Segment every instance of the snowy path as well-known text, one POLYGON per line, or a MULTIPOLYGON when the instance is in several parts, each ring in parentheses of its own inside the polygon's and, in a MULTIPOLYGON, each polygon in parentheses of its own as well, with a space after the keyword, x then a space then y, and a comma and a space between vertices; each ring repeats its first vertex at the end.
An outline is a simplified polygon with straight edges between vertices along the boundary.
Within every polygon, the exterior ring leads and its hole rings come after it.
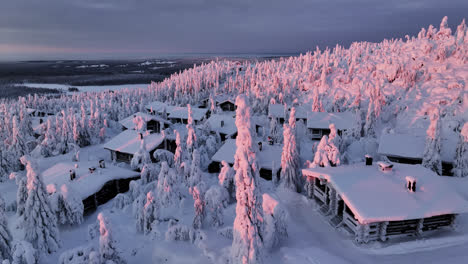
POLYGON ((376 263, 465 263, 468 256, 466 249, 468 245, 468 237, 464 235, 451 235, 445 237, 411 241, 398 244, 388 244, 381 248, 373 248, 359 247, 354 244, 351 237, 341 233, 328 224, 323 216, 314 210, 315 205, 303 196, 298 194, 278 190, 278 194, 286 203, 290 218, 288 229, 289 239, 280 250, 279 259, 282 259, 277 263, 357 263, 361 264, 376 263))

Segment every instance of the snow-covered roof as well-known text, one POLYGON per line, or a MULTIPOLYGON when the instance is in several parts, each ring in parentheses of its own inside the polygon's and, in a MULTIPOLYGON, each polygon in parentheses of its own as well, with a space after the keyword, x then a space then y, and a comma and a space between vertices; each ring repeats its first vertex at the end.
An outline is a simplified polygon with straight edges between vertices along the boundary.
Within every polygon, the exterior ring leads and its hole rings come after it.
POLYGON ((34 113, 35 111, 36 113, 36 109, 32 108, 26 108, 26 113, 29 114, 29 115, 34 113))
MULTIPOLYGON (((270 104, 268 108, 268 117, 284 118, 285 105, 281 104, 270 104)), ((308 114, 310 111, 308 107, 301 105, 297 106, 294 106, 296 111, 296 119, 306 119, 308 114)), ((292 106, 287 108, 289 112, 291 108, 292 106)))
MULTIPOLYGON (((105 144, 103 148, 116 151, 123 153, 134 154, 139 150, 141 143, 139 133, 135 130, 125 130, 113 138, 105 144)), ((149 133, 147 130, 143 135, 145 142, 145 147, 147 151, 151 151, 155 149, 163 142, 164 136, 158 133, 149 133)))
POLYGON ((155 115, 151 115, 146 113, 140 112, 136 112, 138 113, 133 114, 126 118, 118 122, 127 129, 134 129, 135 125, 133 121, 134 117, 139 116, 140 116, 143 118, 144 122, 147 122, 152 120, 165 123, 170 124, 170 122, 160 117, 155 115))
MULTIPOLYGON (((188 107, 173 107, 172 109, 168 110, 167 109, 168 117, 171 118, 184 119, 188 119, 188 107)), ((206 116, 208 109, 192 107, 192 115, 193 119, 199 121, 203 119, 206 116)))
POLYGON ((307 116, 307 128, 329 129, 329 125, 333 123, 338 130, 343 130, 352 128, 355 119, 355 115, 349 112, 336 112, 332 113, 322 112, 309 112, 307 116))
POLYGON ((296 106, 295 108, 296 112, 295 117, 296 115, 296 119, 307 119, 308 113, 312 111, 308 110, 312 107, 307 107, 300 105, 302 106, 296 106))
MULTIPOLYGON (((266 142, 262 142, 263 147, 262 151, 257 151, 257 160, 260 168, 272 170, 273 168, 273 162, 276 170, 281 167, 281 163, 282 145, 270 145, 266 142)), ((225 161, 231 164, 235 163, 234 162, 234 156, 237 148, 235 139, 228 139, 222 147, 215 154, 212 158, 212 160, 218 162, 225 161)))
POLYGON ((408 219, 417 219, 446 214, 456 214, 468 212, 468 201, 462 198, 444 179, 433 172, 419 165, 395 164, 391 172, 383 172, 378 169, 376 164, 369 166, 360 163, 355 165, 332 167, 302 169, 303 175, 326 179, 334 187, 345 202, 351 209, 361 224, 385 221, 396 221, 408 219), (416 192, 410 192, 405 188, 407 175, 416 179, 416 192))
POLYGON ((154 101, 145 106, 145 108, 148 110, 153 110, 155 112, 163 112, 164 108, 166 108, 169 106, 166 103, 158 101, 154 101))
POLYGON ((82 200, 97 192, 108 182, 112 180, 119 179, 131 178, 139 176, 138 172, 133 171, 108 164, 106 164, 106 168, 99 168, 98 160, 94 161, 74 162, 61 162, 49 168, 42 173, 42 177, 45 185, 56 184, 59 189, 64 184, 68 185, 70 189, 74 191, 82 200), (75 170, 76 178, 72 181, 70 181, 70 170, 75 170), (97 169, 91 174, 88 169, 92 167, 97 169), (75 168, 75 164, 78 164, 78 168, 75 168))
MULTIPOLYGON (((378 153, 382 155, 400 157, 416 159, 422 159, 425 147, 426 141, 426 137, 406 134, 393 134, 385 133, 381 135, 378 151, 378 153)), ((441 155, 442 161, 447 162, 453 162, 454 160, 457 141, 459 137, 453 136, 447 138, 443 138, 441 144, 441 155)))
POLYGON ((214 115, 211 115, 207 122, 210 126, 211 130, 216 132, 221 133, 228 135, 232 135, 236 133, 237 132, 237 128, 235 124, 235 118, 230 115, 212 114, 214 115), (220 126, 222 121, 224 121, 224 126, 220 126))
POLYGON ((269 104, 268 109, 268 116, 271 117, 280 118, 284 118, 285 116, 284 117, 285 106, 282 104, 269 104))
POLYGON ((229 102, 235 104, 235 97, 231 95, 227 94, 220 94, 222 95, 217 95, 215 98, 215 100, 217 104, 221 104, 227 102, 229 102))

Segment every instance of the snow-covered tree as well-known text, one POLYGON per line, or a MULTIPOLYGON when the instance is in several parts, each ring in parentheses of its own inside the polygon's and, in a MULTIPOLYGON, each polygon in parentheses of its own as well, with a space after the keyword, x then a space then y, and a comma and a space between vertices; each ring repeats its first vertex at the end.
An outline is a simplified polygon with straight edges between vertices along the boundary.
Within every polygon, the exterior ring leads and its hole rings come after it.
POLYGON ((195 186, 199 183, 201 182, 201 178, 202 174, 201 167, 200 155, 198 149, 193 150, 191 166, 190 172, 190 176, 188 180, 188 186, 191 187, 195 186))
POLYGON ((322 112, 324 111, 322 103, 319 92, 317 88, 314 88, 313 97, 312 111, 315 112, 322 112))
POLYGON ((270 122, 270 128, 269 135, 272 139, 274 142, 278 142, 279 138, 278 134, 279 132, 279 127, 277 118, 272 116, 270 122))
POLYGON ((37 264, 39 259, 39 252, 36 251, 33 246, 28 242, 23 240, 15 243, 12 250, 12 260, 11 264, 37 264))
POLYGON ((174 161, 175 167, 178 173, 180 174, 181 165, 183 161, 184 156, 183 147, 180 134, 177 130, 174 130, 174 132, 176 136, 176 148, 174 156, 174 161))
POLYGON ((333 143, 328 140, 328 136, 324 135, 326 136, 323 136, 320 142, 317 147, 317 148, 312 165, 313 167, 318 166, 323 167, 336 166, 340 164, 340 154, 338 149, 333 143))
POLYGON ((468 122, 465 122, 460 132, 459 140, 456 149, 456 153, 453 170, 454 176, 459 177, 467 177, 468 175, 468 122))
POLYGON ((234 178, 235 172, 227 162, 223 160, 222 163, 221 161, 222 166, 221 170, 218 176, 220 186, 224 187, 228 193, 230 198, 230 202, 235 200, 236 193, 235 189, 234 178))
POLYGON ((210 219, 210 224, 215 227, 219 227, 224 224, 223 213, 225 207, 227 207, 229 200, 229 195, 227 191, 222 186, 213 185, 205 192, 206 210, 210 219))
POLYGON ((140 132, 142 133, 146 131, 147 130, 146 123, 141 115, 134 115, 133 120, 135 130, 140 132))
POLYGON ((99 247, 101 263, 109 263, 122 264, 126 263, 120 256, 118 250, 117 252, 116 243, 112 236, 112 229, 109 222, 107 218, 103 213, 99 213, 97 217, 99 225, 99 231, 100 235, 99 240, 99 247))
POLYGON ((24 217, 25 240, 29 242, 37 249, 43 252, 50 253, 55 252, 59 246, 59 231, 57 225, 57 220, 55 214, 52 210, 44 184, 39 173, 38 167, 35 161, 28 156, 23 156, 20 161, 25 165, 26 169, 28 195, 25 206, 24 217))
MULTIPOLYGON (((21 178, 17 179, 18 185, 17 194, 16 196, 17 210, 16 212, 18 217, 24 221, 23 217, 25 209, 26 202, 28 195, 27 180, 26 176, 21 178)), ((19 221, 22 222, 21 220, 19 221)))
POLYGON ((131 165, 132 169, 137 170, 141 170, 144 164, 148 164, 152 162, 151 157, 149 153, 146 148, 145 140, 144 136, 140 141, 140 146, 137 152, 135 152, 131 161, 131 165))
POLYGON ((440 115, 440 111, 438 108, 431 116, 430 120, 430 124, 427 130, 427 134, 426 143, 423 155, 422 164, 425 167, 435 172, 439 175, 443 174, 442 173, 441 147, 441 130, 440 115))
POLYGON ((157 220, 159 216, 159 205, 156 197, 154 192, 152 191, 151 191, 147 193, 146 198, 146 202, 143 208, 139 212, 137 218, 136 224, 137 228, 137 231, 142 232, 145 234, 149 234, 151 231, 153 222, 157 220))
POLYGON ((186 144, 188 153, 190 156, 197 147, 197 137, 193 123, 193 119, 192 115, 193 115, 191 106, 190 105, 187 105, 188 111, 188 122, 186 126, 187 130, 187 140, 186 144))
MULTIPOLYGON (((300 163, 298 149, 296 145, 296 137, 294 129, 291 128, 290 125, 285 124, 283 127, 283 134, 284 140, 282 153, 281 160, 281 186, 288 189, 298 192, 300 192, 302 183, 301 184, 300 163)), ((272 177, 276 177, 276 175, 272 175, 272 177)))
POLYGON ((365 122, 363 130, 364 130, 364 132, 365 136, 370 137, 375 137, 376 135, 375 128, 376 118, 374 104, 373 100, 371 99, 369 102, 369 104, 365 122))
POLYGON ((160 165, 156 163, 156 164, 150 163, 152 164, 144 164, 141 170, 140 177, 141 175, 141 181, 143 185, 145 185, 158 179, 158 176, 160 172, 160 165))
POLYGON ((334 145, 339 149, 343 148, 342 147, 342 139, 340 135, 339 135, 337 130, 335 124, 334 125, 333 123, 329 125, 330 133, 328 137, 329 137, 328 141, 334 145))
POLYGON ((161 162, 161 168, 156 189, 156 195, 162 207, 167 207, 175 203, 179 200, 181 196, 178 185, 179 184, 178 177, 176 171, 168 166, 167 162, 161 162))
POLYGON ((80 246, 66 251, 61 254, 59 258, 58 264, 99 264, 100 260, 98 258, 98 262, 92 262, 93 260, 91 259, 92 255, 92 253, 95 253, 95 250, 93 246, 87 245, 89 246, 80 246))
POLYGON ((5 260, 10 259, 11 259, 11 245, 12 237, 10 233, 8 228, 6 215, 5 212, 5 203, 2 197, 0 195, 0 260, 5 259, 5 260))
POLYGON ((83 220, 84 207, 81 199, 76 193, 76 191, 72 190, 67 184, 63 184, 58 192, 57 191, 56 209, 58 221, 62 224, 66 224, 67 223, 71 225, 81 224, 83 220))
POLYGON ((279 202, 279 199, 269 194, 263 194, 263 202, 262 206, 264 211, 265 232, 264 239, 265 248, 271 250, 275 248, 283 241, 288 237, 287 226, 287 216, 286 212, 283 207, 279 202))
POLYGON ((262 202, 258 184, 259 174, 259 168, 256 159, 256 155, 253 144, 250 110, 247 99, 245 95, 239 95, 236 100, 237 109, 236 112, 236 124, 238 131, 238 135, 236 139, 236 148, 234 168, 236 172, 235 178, 237 203, 236 208, 236 217, 234 221, 233 232, 233 242, 231 250, 231 257, 232 263, 262 263, 263 257, 263 215, 262 202))
POLYGON ((197 229, 201 229, 203 227, 203 223, 206 215, 205 209, 206 203, 205 205, 204 190, 203 184, 199 184, 190 188, 190 193, 192 194, 194 201, 194 208, 195 212, 193 222, 193 228, 197 229))

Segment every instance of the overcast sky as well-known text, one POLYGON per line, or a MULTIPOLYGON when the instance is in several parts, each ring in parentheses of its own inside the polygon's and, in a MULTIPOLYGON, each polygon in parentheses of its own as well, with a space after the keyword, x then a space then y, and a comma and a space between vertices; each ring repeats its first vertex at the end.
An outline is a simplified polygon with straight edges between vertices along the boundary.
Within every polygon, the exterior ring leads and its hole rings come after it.
POLYGON ((47 59, 132 58, 155 57, 167 54, 192 53, 298 53, 313 49, 317 46, 334 46, 338 43, 347 46, 354 41, 379 41, 384 38, 403 37, 407 34, 416 35, 422 27, 426 27, 430 24, 438 27, 443 16, 447 15, 451 28, 456 28, 463 18, 468 16, 468 0, 262 0, 44 0, 4 0, 0 6, 0 60, 47 59))

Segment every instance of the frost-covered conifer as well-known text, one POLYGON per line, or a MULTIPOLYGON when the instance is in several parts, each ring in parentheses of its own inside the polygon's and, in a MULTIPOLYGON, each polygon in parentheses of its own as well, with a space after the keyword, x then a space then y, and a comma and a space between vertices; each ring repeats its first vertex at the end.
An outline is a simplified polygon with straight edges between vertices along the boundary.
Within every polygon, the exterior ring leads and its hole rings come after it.
POLYGON ((58 211, 64 213, 62 214, 66 217, 60 221, 63 224, 67 223, 71 225, 78 225, 82 223, 83 219, 84 207, 81 199, 71 187, 64 183, 60 188, 58 208, 58 211))
POLYGON ((188 122, 186 126, 187 130, 187 140, 186 144, 188 153, 190 155, 192 155, 193 151, 197 148, 197 136, 193 124, 192 109, 190 105, 191 104, 187 105, 188 111, 188 122))
POLYGON ((145 185, 158 179, 158 177, 160 170, 160 165, 151 163, 152 164, 144 164, 141 170, 140 177, 141 175, 141 181, 143 185, 145 185))
POLYGON ((138 150, 133 156, 132 160, 131 161, 131 165, 132 169, 137 170, 141 170, 144 164, 148 164, 152 162, 151 157, 149 153, 146 148, 145 140, 144 136, 140 141, 140 146, 138 150))
POLYGON ((312 111, 315 112, 322 112, 324 111, 321 99, 319 93, 318 89, 316 88, 314 88, 313 97, 312 111))
POLYGON ((103 213, 99 213, 97 218, 99 225, 99 231, 100 235, 99 240, 99 247, 101 263, 109 263, 122 264, 126 263, 120 256, 115 244, 116 243, 112 236, 112 230, 109 222, 107 218, 103 213))
POLYGON ((16 212, 18 217, 22 220, 19 221, 22 222, 25 208, 26 202, 28 196, 27 181, 26 177, 24 177, 20 179, 17 179, 18 185, 17 193, 16 198, 17 206, 17 210, 16 212))
POLYGON ((454 176, 459 177, 467 177, 468 175, 468 122, 465 122, 460 132, 459 140, 456 149, 456 153, 453 170, 454 176))
POLYGON ((228 193, 230 198, 229 201, 234 201, 236 196, 235 186, 234 181, 235 172, 231 167, 226 161, 221 161, 222 166, 221 170, 218 176, 220 186, 224 187, 228 193))
POLYGON ((12 260, 11 264, 37 264, 39 259, 39 252, 38 252, 34 249, 33 245, 26 241, 22 240, 15 243, 12 250, 12 260))
POLYGON ((190 172, 190 176, 188 180, 188 186, 191 187, 196 186, 199 182, 200 184, 201 180, 202 172, 200 167, 201 165, 200 155, 198 149, 195 149, 193 152, 190 172))
POLYGON ((376 136, 375 127, 376 119, 374 104, 373 100, 371 99, 369 102, 369 104, 366 119, 364 127, 364 132, 365 136, 370 137, 374 137, 376 136))
POLYGON ((329 125, 330 132, 328 141, 334 145, 339 149, 341 149, 342 145, 342 139, 340 135, 339 135, 337 130, 335 124, 334 125, 333 123, 329 125))
POLYGON ((6 215, 5 212, 5 203, 2 197, 0 195, 0 260, 5 259, 5 260, 10 259, 11 259, 11 245, 12 237, 10 233, 8 228, 6 215))
POLYGON ((206 215, 205 208, 204 189, 203 184, 199 184, 190 188, 190 193, 192 194, 194 201, 194 208, 195 212, 193 222, 193 228, 197 229, 201 229, 203 227, 203 223, 206 215))
POLYGON ((179 200, 181 196, 180 192, 178 188, 178 184, 177 179, 178 179, 176 171, 168 166, 167 162, 161 162, 161 169, 158 177, 158 181, 156 189, 156 195, 162 207, 167 207, 175 203, 179 200))
POLYGON ((263 194, 263 202, 262 206, 264 211, 265 231, 264 239, 265 243, 265 249, 271 250, 279 246, 281 242, 285 240, 288 236, 287 227, 287 216, 286 212, 283 207, 279 202, 279 199, 269 194, 263 194))
MULTIPOLYGON (((285 124, 283 127, 284 142, 283 147, 281 158, 281 186, 288 189, 299 192, 301 189, 301 180, 299 164, 300 163, 298 150, 296 144, 296 137, 294 132, 289 125, 285 124)), ((276 177, 276 174, 271 176, 276 177)))
POLYGON ((206 206, 206 210, 209 216, 210 224, 215 227, 219 227, 224 224, 223 213, 224 209, 227 205, 229 201, 229 195, 225 189, 217 185, 213 185, 206 191, 205 196, 206 206))
POLYGON ((26 166, 27 176, 27 183, 28 195, 25 206, 24 217, 25 240, 29 242, 37 249, 43 252, 50 253, 55 252, 59 246, 59 231, 57 225, 57 220, 55 214, 52 210, 44 184, 39 173, 36 162, 27 156, 23 156, 20 161, 26 166))
POLYGON ((320 142, 317 147, 317 148, 312 165, 313 167, 318 166, 323 167, 336 166, 340 164, 340 154, 338 149, 333 143, 328 141, 328 136, 324 135, 326 136, 323 136, 320 142))
POLYGON ((272 116, 270 122, 270 130, 269 135, 273 140, 274 142, 278 142, 278 137, 279 139, 278 132, 278 122, 277 118, 272 116))
POLYGON ((181 139, 180 134, 177 130, 174 130, 174 132, 176 136, 176 148, 174 156, 174 160, 175 168, 180 175, 181 165, 183 161, 183 155, 184 155, 182 146, 183 147, 181 139))
POLYGON ((137 115, 135 115, 133 119, 134 127, 136 131, 143 132, 147 130, 146 125, 146 123, 142 117, 143 116, 137 115))
POLYGON ((235 155, 235 161, 234 168, 236 172, 235 178, 237 203, 236 208, 236 217, 234 221, 233 232, 233 242, 231 250, 231 259, 232 263, 263 263, 263 215, 262 202, 258 184, 259 174, 259 168, 256 159, 256 154, 253 145, 251 117, 247 99, 245 95, 239 95, 236 100, 237 109, 236 112, 236 124, 238 131, 236 142, 237 149, 235 155))
POLYGON ((152 191, 151 191, 147 193, 146 198, 146 202, 143 207, 139 212, 137 218, 137 230, 144 233, 145 234, 149 234, 151 231, 153 222, 157 220, 159 216, 159 205, 156 197, 154 192, 152 191))
POLYGON ((438 109, 432 114, 430 120, 430 124, 427 130, 427 134, 426 143, 423 155, 422 164, 425 167, 435 172, 439 175, 443 174, 442 173, 441 148, 441 132, 440 113, 438 109))

